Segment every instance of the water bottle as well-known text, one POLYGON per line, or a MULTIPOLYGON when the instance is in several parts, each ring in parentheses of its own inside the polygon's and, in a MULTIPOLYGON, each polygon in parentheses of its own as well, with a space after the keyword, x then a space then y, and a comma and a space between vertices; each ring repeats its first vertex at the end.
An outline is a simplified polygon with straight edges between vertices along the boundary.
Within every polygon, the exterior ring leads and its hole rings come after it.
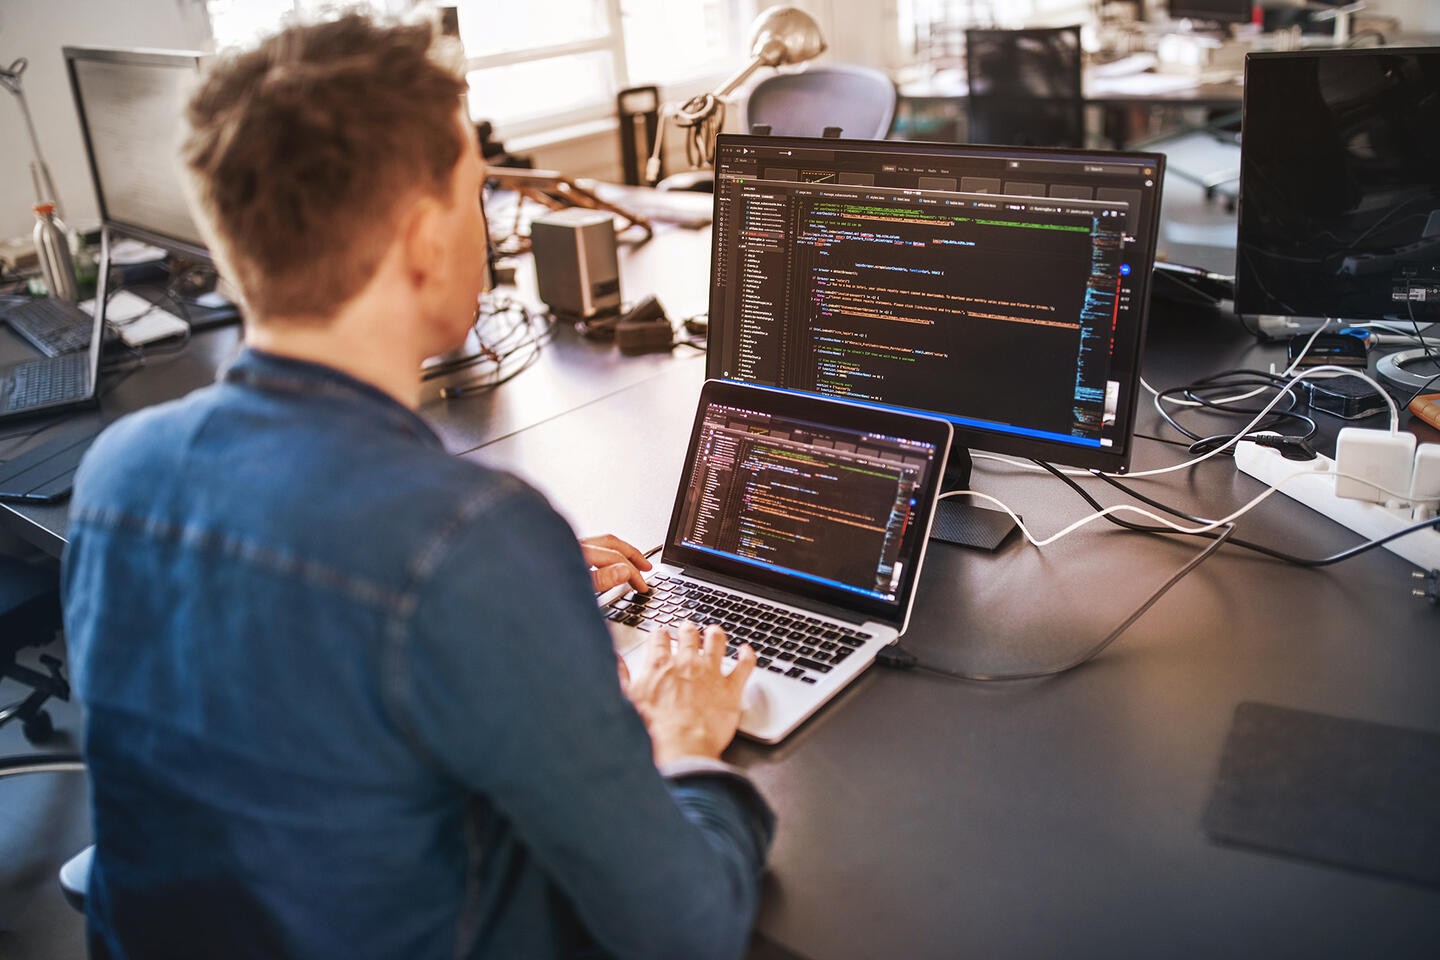
POLYGON ((51 297, 74 303, 78 300, 78 289, 66 231, 55 215, 53 202, 34 206, 37 221, 33 233, 33 239, 45 282, 51 297))

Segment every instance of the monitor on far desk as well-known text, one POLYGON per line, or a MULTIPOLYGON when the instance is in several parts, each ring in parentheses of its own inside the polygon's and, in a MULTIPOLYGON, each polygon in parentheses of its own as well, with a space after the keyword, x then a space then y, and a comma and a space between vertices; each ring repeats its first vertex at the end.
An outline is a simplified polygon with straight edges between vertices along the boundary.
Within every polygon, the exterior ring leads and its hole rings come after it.
POLYGON ((1168 5, 1169 16, 1175 20, 1185 19, 1213 23, 1245 23, 1251 20, 1254 3, 1250 0, 1169 0, 1168 5))
MULTIPOLYGON (((179 149, 185 105, 200 79, 200 54, 184 52, 65 47, 63 53, 80 123, 89 166, 102 221, 102 267, 109 265, 110 245, 119 237, 133 238, 206 264, 211 260, 206 244, 190 213, 181 184, 179 149)), ((233 321, 235 312, 196 308, 189 312, 198 327, 233 321)))
POLYGON ((956 428, 946 489, 962 488, 969 479, 969 447, 1042 460, 1120 472, 1128 466, 1165 158, 1155 154, 795 138, 720 136, 717 147, 708 376, 942 416, 956 428))

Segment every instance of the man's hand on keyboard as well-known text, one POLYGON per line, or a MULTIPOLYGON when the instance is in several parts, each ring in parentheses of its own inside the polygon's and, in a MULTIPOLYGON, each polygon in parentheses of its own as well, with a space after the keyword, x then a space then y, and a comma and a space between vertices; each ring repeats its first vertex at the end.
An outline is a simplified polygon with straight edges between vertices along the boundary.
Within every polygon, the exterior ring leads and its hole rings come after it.
POLYGON ((584 559, 591 567, 592 579, 596 593, 602 593, 627 582, 637 590, 644 591, 650 589, 640 572, 649 570, 653 567, 636 547, 612 535, 603 535, 583 538, 579 541, 584 559))
POLYGON ((661 627, 647 643, 639 665, 630 678, 626 692, 644 720, 651 736, 657 767, 685 757, 718 758, 734 736, 740 717, 744 684, 756 665, 756 653, 745 643, 738 648, 736 668, 727 676, 721 672, 727 638, 718 626, 709 626, 702 637, 698 626, 687 621, 679 626, 675 649, 671 649, 674 638, 669 627, 661 627))

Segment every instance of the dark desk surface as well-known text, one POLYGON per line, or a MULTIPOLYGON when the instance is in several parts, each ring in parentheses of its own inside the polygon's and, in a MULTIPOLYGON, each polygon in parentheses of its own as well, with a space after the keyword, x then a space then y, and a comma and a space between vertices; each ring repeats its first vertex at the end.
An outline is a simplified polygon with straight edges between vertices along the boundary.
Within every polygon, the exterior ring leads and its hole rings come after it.
MULTIPOLYGON (((777 749, 738 741, 727 756, 750 770, 779 813, 780 827, 759 921, 764 936, 812 960, 883 957, 1220 955, 1233 956, 1433 956, 1440 941, 1440 891, 1210 843, 1199 825, 1235 705, 1249 700, 1440 731, 1440 612, 1409 596, 1411 566, 1383 549, 1321 571, 1289 567, 1227 548, 1178 585, 1095 663, 1061 678, 1017 684, 973 684, 874 668, 777 749)), ((581 534, 612 531, 646 548, 661 541, 703 372, 698 356, 623 361, 602 347, 562 336, 540 364, 496 394, 426 408, 452 450, 521 473, 542 488, 581 534)), ((993 556, 937 545, 927 560, 906 645, 937 665, 990 670, 1049 664, 1106 633, 1196 549, 1196 545, 1095 526, 1042 550, 1015 541, 993 556)), ((1206 370, 1281 360, 1282 348, 1255 346, 1231 318, 1158 309, 1152 318, 1145 376, 1160 387, 1206 370)), ((675 313, 704 307, 704 234, 676 234, 626 254, 628 297, 656 287, 675 313)), ((1041 532, 1053 531, 1089 510, 1050 477, 982 461, 973 483, 1013 505, 1041 532)), ((1356 536, 1278 495, 1246 517, 1246 536, 1314 556, 1354 544, 1356 536)), ((1135 484, 1176 505, 1218 514, 1251 498, 1261 486, 1219 457, 1190 471, 1135 484)), ((136 407, 210 379, 209 371, 235 343, 233 330, 197 337, 192 358, 134 376, 116 388, 110 402, 136 407)), ((63 511, 11 510, 3 516, 43 527, 55 543, 63 536, 63 511)), ((1135 468, 1179 462, 1182 448, 1140 439, 1135 468)), ((1141 433, 1169 436, 1142 405, 1141 433)), ((1115 491, 1086 480, 1101 501, 1116 502, 1115 491)))
MULTIPOLYGON (((1062 678, 1017 684, 976 684, 875 668, 778 748, 738 742, 727 756, 750 770, 778 810, 781 825, 760 923, 766 937, 812 958, 999 956, 1281 955, 1285 956, 1424 955, 1440 943, 1440 892, 1210 843, 1199 826, 1235 705, 1251 700, 1440 731, 1434 679, 1440 669, 1440 613, 1410 596, 1410 565, 1383 550, 1321 571, 1298 569, 1227 548, 1180 584, 1095 663, 1062 678)), ((929 662, 956 669, 1001 671, 1055 663, 1099 639, 1197 549, 1196 544, 1124 532, 1099 524, 1041 551, 1016 541, 994 556, 938 545, 929 552, 906 644, 929 662)), ((534 477, 581 532, 613 530, 647 546, 661 542, 701 377, 699 367, 681 367, 568 415, 490 444, 470 456, 534 477), (585 472, 556 468, 572 462, 601 465, 585 472)), ((1157 315, 1146 371, 1162 385, 1178 381, 1181 370, 1280 360, 1280 347, 1254 347, 1231 318, 1157 315)), ((983 462, 974 485, 1007 501, 1045 534, 1090 511, 1050 477, 983 462)), ((1246 536, 1317 557, 1356 543, 1354 535, 1278 495, 1246 519, 1246 536)), ((1254 497, 1262 486, 1219 457, 1186 474, 1133 483, 1179 506, 1218 515, 1254 497)), ((1183 448, 1141 439, 1134 462, 1137 470, 1181 461, 1183 448)), ((1104 503, 1118 502, 1114 492, 1092 480, 1085 484, 1104 503)), ((1152 413, 1141 431, 1163 437, 1152 413)))

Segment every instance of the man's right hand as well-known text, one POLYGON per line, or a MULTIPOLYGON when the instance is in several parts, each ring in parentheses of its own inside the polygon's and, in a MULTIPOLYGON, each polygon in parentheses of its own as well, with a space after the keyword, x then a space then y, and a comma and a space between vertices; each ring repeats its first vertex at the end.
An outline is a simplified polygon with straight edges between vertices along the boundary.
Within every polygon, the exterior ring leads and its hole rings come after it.
POLYGON ((679 625, 677 649, 671 650, 673 636, 668 628, 659 628, 642 653, 641 662, 630 676, 627 693, 645 722, 651 737, 657 767, 684 757, 718 758, 738 729, 744 684, 756 665, 756 654, 748 644, 740 645, 736 668, 727 677, 720 672, 727 638, 719 626, 709 626, 702 636, 697 625, 687 622, 679 625))

